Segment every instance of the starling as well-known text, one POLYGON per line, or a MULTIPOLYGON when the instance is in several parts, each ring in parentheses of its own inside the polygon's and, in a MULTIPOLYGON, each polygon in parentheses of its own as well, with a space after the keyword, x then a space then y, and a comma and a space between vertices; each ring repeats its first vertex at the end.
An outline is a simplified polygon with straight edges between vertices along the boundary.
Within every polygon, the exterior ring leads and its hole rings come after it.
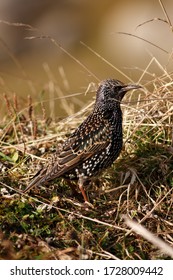
POLYGON ((90 115, 86 118, 64 143, 58 152, 53 155, 50 163, 44 168, 38 171, 24 191, 25 193, 32 188, 48 182, 56 178, 61 177, 71 180, 78 180, 78 185, 85 202, 88 202, 83 186, 90 178, 94 177, 107 168, 114 162, 121 152, 123 142, 122 135, 122 112, 120 107, 120 103, 127 91, 140 88, 140 86, 132 84, 126 85, 119 81, 114 79, 108 79, 102 81, 99 85, 96 95, 96 99, 93 110, 90 115))

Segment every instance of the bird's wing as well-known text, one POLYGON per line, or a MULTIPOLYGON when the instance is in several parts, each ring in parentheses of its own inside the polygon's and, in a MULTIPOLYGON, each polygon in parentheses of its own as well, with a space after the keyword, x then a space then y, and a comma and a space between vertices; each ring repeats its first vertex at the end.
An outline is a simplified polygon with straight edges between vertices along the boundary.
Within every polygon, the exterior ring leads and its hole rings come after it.
POLYGON ((106 119, 101 119, 97 122, 92 119, 92 115, 90 115, 76 130, 66 141, 63 145, 62 150, 54 155, 51 161, 48 166, 41 170, 37 172, 33 179, 25 190, 28 191, 31 187, 36 186, 42 183, 44 183, 53 179, 61 176, 69 172, 75 168, 83 162, 91 157, 95 154, 102 152, 110 143, 112 131, 106 119))
POLYGON ((55 163, 53 167, 49 169, 50 171, 47 170, 47 175, 48 175, 47 180, 50 180, 63 175, 76 167, 81 163, 91 157, 95 154, 102 152, 110 143, 111 136, 112 132, 109 125, 108 126, 107 120, 97 123, 89 119, 88 119, 76 130, 68 140, 64 143, 62 151, 59 154, 55 155, 55 163), (52 177, 50 179, 48 177, 52 177))

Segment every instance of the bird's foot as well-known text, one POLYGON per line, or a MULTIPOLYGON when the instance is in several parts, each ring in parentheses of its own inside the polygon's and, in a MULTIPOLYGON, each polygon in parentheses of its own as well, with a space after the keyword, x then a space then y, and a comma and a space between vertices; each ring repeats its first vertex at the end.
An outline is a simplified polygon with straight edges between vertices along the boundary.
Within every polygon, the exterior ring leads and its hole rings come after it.
POLYGON ((92 205, 89 201, 85 201, 82 206, 86 209, 92 208, 93 210, 94 208, 93 203, 92 205))

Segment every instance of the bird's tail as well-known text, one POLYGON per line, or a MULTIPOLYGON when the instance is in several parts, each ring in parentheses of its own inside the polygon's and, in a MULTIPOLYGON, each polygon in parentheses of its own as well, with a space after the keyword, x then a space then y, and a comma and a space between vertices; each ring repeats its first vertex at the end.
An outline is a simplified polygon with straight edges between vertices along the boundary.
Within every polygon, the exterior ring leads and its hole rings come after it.
POLYGON ((37 187, 38 186, 42 183, 46 183, 46 168, 44 169, 40 169, 34 176, 29 184, 23 192, 24 193, 25 193, 32 189, 33 187, 37 187))

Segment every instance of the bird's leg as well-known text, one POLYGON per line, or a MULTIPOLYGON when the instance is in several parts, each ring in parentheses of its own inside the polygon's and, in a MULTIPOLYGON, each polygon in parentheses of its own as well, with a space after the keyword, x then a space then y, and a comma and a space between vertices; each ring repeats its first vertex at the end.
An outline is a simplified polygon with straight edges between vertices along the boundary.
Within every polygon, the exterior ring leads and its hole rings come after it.
POLYGON ((78 185, 84 199, 84 201, 88 203, 89 202, 87 196, 83 187, 84 180, 83 176, 79 176, 79 178, 78 185))

